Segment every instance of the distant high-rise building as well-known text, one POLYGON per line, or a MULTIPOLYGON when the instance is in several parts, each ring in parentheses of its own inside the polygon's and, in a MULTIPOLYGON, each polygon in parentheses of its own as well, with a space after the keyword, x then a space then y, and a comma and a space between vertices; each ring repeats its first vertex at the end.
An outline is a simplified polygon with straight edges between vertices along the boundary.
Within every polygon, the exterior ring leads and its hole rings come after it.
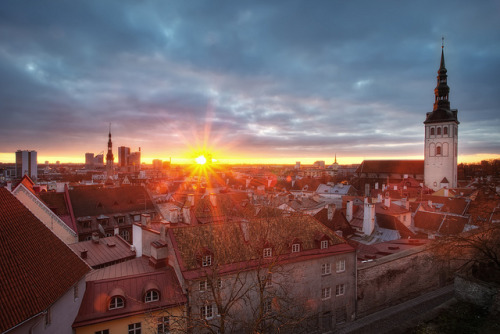
POLYGON ((88 169, 92 169, 94 166, 94 153, 86 153, 85 156, 85 168, 88 169))
POLYGON ((140 170, 141 160, 141 154, 140 147, 138 152, 132 152, 129 157, 128 166, 131 166, 134 171, 136 171, 140 170))
POLYGON ((124 167, 128 165, 128 161, 130 154, 130 148, 128 147, 127 147, 122 146, 118 147, 118 164, 120 167, 124 167))
POLYGON ((452 188, 457 187, 457 166, 458 144, 458 128, 457 109, 450 109, 449 93, 450 89, 447 83, 447 69, 445 68, 444 51, 442 46, 441 60, 437 78, 437 85, 434 90, 435 94, 435 99, 433 111, 426 114, 425 126, 424 171, 424 181, 426 186, 434 190, 437 190, 444 187, 452 188))
POLYGON ((101 153, 94 157, 94 166, 101 167, 105 166, 104 165, 104 155, 105 154, 101 153))
POLYGON ((156 170, 161 170, 162 168, 162 162, 163 164, 162 160, 158 159, 154 159, 152 162, 153 168, 156 170))
POLYGON ((37 179, 37 151, 17 150, 16 153, 16 177, 21 178, 25 175, 29 176, 33 180, 37 179))

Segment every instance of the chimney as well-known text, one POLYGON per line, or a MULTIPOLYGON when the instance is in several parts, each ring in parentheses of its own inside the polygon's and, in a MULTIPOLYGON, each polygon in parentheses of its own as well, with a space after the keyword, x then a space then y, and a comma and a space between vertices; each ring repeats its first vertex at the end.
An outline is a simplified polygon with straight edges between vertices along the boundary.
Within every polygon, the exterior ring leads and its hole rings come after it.
POLYGON ((375 184, 375 190, 378 190, 379 188, 379 184, 377 181, 375 184))
POLYGON ((97 244, 98 242, 99 244, 99 234, 97 232, 93 232, 92 235, 92 242, 97 244))
POLYGON ((165 225, 162 225, 160 229, 160 241, 165 242, 166 242, 166 229, 165 225))
POLYGON ((408 211, 409 209, 409 200, 408 202, 407 198, 402 198, 401 200, 402 206, 404 206, 408 211))
POLYGON ((328 204, 328 220, 331 221, 333 220, 333 218, 335 211, 336 207, 335 204, 328 204))
POLYGON ((386 186, 384 185, 386 184, 382 184, 382 189, 380 190, 385 191, 386 186))
POLYGON ((346 206, 346 218, 348 222, 352 222, 351 221, 353 217, 353 202, 351 201, 347 201, 346 206))
POLYGON ((432 200, 428 200, 428 206, 432 208, 432 200))
POLYGON ((270 178, 268 178, 268 183, 267 187, 270 188, 271 187, 272 179, 270 178))
POLYGON ((88 250, 84 248, 84 250, 83 248, 80 252, 80 257, 83 259, 87 259, 87 256, 88 250))
POLYGON ((188 194, 187 201, 188 205, 190 206, 194 206, 194 194, 188 194))
POLYGON ((151 215, 149 214, 143 213, 145 214, 141 214, 141 219, 142 225, 148 228, 152 227, 151 226, 151 215))
POLYGON ((377 203, 382 203, 382 195, 380 192, 377 196, 377 203))
POLYGON ((250 184, 250 180, 251 182, 250 178, 248 178, 244 181, 246 181, 246 188, 248 188, 250 184))
POLYGON ((151 245, 151 255, 149 259, 149 265, 156 269, 161 268, 167 266, 168 262, 168 249, 167 244, 165 241, 157 240, 159 241, 152 242, 151 245))
POLYGON ((118 235, 119 233, 119 228, 120 227, 116 226, 114 228, 114 235, 118 235))
POLYGON ((389 193, 387 192, 385 195, 384 204, 386 207, 390 207, 391 203, 391 201, 389 193))
POLYGON ((365 235, 371 235, 374 229, 375 221, 375 208, 374 204, 366 203, 364 203, 364 211, 363 228, 362 230, 365 235))
POLYGON ((397 191, 398 189, 397 185, 394 185, 394 190, 397 191))
POLYGON ((185 206, 182 210, 183 221, 187 224, 191 224, 191 212, 190 208, 185 206))
POLYGON ((444 188, 444 196, 447 197, 449 196, 449 190, 446 188, 444 188))
POLYGON ((217 197, 215 193, 210 193, 209 197, 210 199, 211 204, 213 207, 217 207, 217 197))

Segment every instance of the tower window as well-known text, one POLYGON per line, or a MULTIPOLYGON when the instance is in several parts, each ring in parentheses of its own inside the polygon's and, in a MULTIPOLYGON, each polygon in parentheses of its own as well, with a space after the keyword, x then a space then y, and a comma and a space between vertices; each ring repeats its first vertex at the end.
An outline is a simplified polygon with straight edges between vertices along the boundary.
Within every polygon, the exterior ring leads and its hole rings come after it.
POLYGON ((430 130, 430 134, 432 137, 435 133, 434 128, 431 128, 430 130))
POLYGON ((443 133, 444 135, 448 135, 448 127, 444 127, 443 129, 443 133))
POLYGON ((441 153, 441 148, 442 147, 438 146, 436 148, 436 155, 441 155, 442 151, 441 153))
POLYGON ((441 135, 441 129, 439 126, 437 129, 437 135, 441 135))

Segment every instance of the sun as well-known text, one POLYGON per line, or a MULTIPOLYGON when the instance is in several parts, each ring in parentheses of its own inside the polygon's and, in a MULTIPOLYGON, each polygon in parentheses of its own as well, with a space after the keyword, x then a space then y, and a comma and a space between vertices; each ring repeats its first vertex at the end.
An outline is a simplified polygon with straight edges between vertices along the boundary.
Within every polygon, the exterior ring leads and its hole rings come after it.
POLYGON ((196 158, 195 159, 196 163, 200 165, 205 165, 207 162, 207 160, 204 155, 201 155, 196 158))

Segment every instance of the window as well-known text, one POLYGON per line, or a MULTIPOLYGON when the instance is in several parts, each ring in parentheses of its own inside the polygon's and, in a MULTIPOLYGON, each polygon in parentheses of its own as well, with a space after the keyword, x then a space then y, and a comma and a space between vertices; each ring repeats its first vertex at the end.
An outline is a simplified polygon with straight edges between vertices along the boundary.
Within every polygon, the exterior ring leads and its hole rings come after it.
POLYGON ((128 230, 121 230, 120 233, 120 235, 124 240, 129 241, 130 241, 130 234, 128 230))
POLYGON ((160 300, 159 299, 159 292, 155 290, 150 290, 146 292, 145 297, 145 301, 146 303, 156 301, 160 300))
POLYGON ((266 299, 264 302, 264 313, 270 313, 272 310, 272 300, 270 299, 266 299))
POLYGON ((157 330, 157 334, 168 334, 170 329, 169 317, 167 316, 163 317, 159 317, 158 320, 157 330))
POLYGON ((441 135, 441 129, 439 126, 437 129, 437 135, 441 135))
POLYGON ((325 287, 327 288, 322 288, 321 293, 321 299, 326 300, 324 299, 329 299, 331 296, 331 288, 329 287, 325 287))
POLYGON ((267 275, 261 277, 261 281, 264 285, 264 287, 271 287, 272 285, 272 273, 268 273, 267 275))
POLYGON ((441 155, 441 148, 442 147, 438 146, 436 148, 436 155, 441 155))
POLYGON ((431 128, 430 132, 430 136, 431 134, 432 136, 435 135, 435 131, 434 128, 431 128))
POLYGON ((321 243, 321 249, 325 249, 328 248, 328 240, 322 240, 321 243))
POLYGON ((121 216, 120 217, 116 217, 116 220, 118 224, 123 224, 125 221, 125 217, 121 216))
POLYGON ((329 263, 324 263, 326 264, 322 264, 321 271, 322 275, 327 275, 331 273, 331 264, 329 263))
POLYGON ((337 274, 339 272, 344 272, 345 270, 345 260, 340 260, 336 262, 336 270, 337 274))
POLYGON ((209 285, 207 280, 202 280, 204 281, 200 281, 199 285, 199 289, 200 291, 204 291, 208 290, 209 285))
POLYGON ((338 284, 340 285, 336 285, 336 296, 339 296, 344 295, 345 291, 345 285, 343 284, 338 284))
POLYGON ((204 257, 203 255, 202 262, 202 266, 205 267, 210 266, 212 263, 212 259, 211 255, 205 255, 204 257))
POLYGON ((264 258, 268 258, 272 256, 272 249, 270 248, 265 248, 263 251, 263 256, 264 258))
POLYGON ((444 135, 448 135, 448 127, 444 127, 443 129, 443 133, 444 135))
POLYGON ((81 224, 82 228, 87 229, 91 228, 91 221, 83 221, 79 224, 81 224))
POLYGON ((300 252, 300 244, 296 243, 297 244, 293 244, 292 247, 292 253, 295 253, 300 252))
POLYGON ((110 300, 109 310, 117 309, 119 308, 123 308, 124 306, 124 299, 120 297, 112 297, 111 302, 110 300))
POLYGON ((106 237, 110 237, 114 235, 113 234, 108 232, 108 233, 105 234, 106 237))
POLYGON ((96 331, 95 334, 109 334, 109 329, 105 329, 105 330, 96 331))
POLYGON ((207 319, 211 319, 213 316, 213 309, 212 305, 205 305, 200 308, 200 314, 202 318, 207 319))
POLYGON ((136 222, 140 222, 141 218, 141 216, 139 215, 134 215, 133 217, 133 221, 136 222))
POLYGON ((140 323, 129 324, 128 327, 128 334, 141 334, 141 323, 139 322, 140 323))

